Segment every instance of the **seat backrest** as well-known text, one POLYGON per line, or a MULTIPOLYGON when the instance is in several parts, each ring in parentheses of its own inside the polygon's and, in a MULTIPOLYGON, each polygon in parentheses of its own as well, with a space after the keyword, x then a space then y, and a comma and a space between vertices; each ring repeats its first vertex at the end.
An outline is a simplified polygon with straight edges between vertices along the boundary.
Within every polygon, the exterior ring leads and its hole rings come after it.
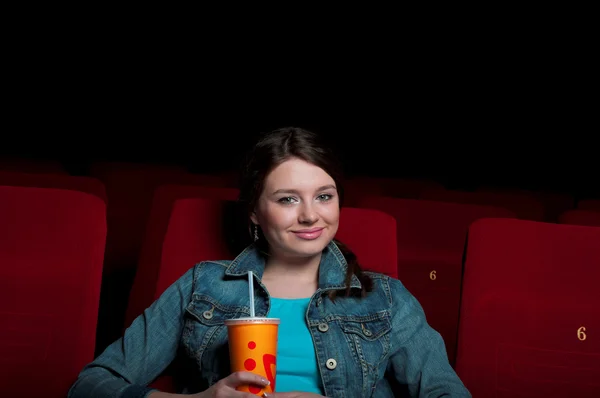
POLYGON ((199 198, 182 199, 175 202, 164 241, 160 268, 154 298, 156 299, 173 283, 191 267, 202 261, 213 260, 233 260, 238 253, 232 248, 230 231, 228 229, 231 225, 230 221, 236 213, 235 203, 229 201, 199 198))
POLYGON ((396 221, 393 216, 378 210, 344 207, 341 212, 339 225, 336 238, 351 249, 356 256, 363 270, 372 271, 382 273, 394 278, 398 278, 397 265, 396 221))
MULTIPOLYGON (((173 283, 192 267, 201 261, 234 259, 236 254, 235 232, 228 228, 240 214, 235 202, 208 197, 195 197, 184 199, 176 199, 177 194, 184 196, 193 194, 210 196, 220 191, 208 193, 202 189, 187 189, 180 187, 174 191, 170 186, 159 187, 156 193, 139 264, 127 308, 126 327, 168 288, 173 283)), ((151 385, 166 392, 176 392, 173 376, 166 372, 151 385)), ((227 194, 232 192, 222 191, 227 194)))
POLYGON ((0 186, 0 320, 0 390, 3 396, 18 397, 26 390, 29 396, 66 396, 68 390, 85 364, 93 360, 106 230, 106 204, 97 196, 73 190, 14 186, 0 186))
POLYGON ((600 227, 600 211, 592 211, 575 209, 564 212, 559 216, 559 224, 566 224, 588 226, 595 226, 600 227))
POLYGON ((600 328, 598 281, 600 277, 600 228, 587 227, 505 219, 489 219, 476 221, 470 228, 466 257, 460 317, 458 352, 456 370, 474 397, 597 397, 600 390, 600 339, 596 333, 600 328))

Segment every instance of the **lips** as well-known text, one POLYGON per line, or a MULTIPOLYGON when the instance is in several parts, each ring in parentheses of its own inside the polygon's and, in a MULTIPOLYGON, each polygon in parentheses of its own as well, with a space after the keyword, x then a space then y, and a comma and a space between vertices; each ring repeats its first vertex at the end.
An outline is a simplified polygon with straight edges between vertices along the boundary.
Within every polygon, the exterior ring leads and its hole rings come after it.
POLYGON ((322 227, 318 228, 304 229, 303 230, 293 231, 294 234, 301 239, 310 240, 316 239, 321 236, 322 232, 325 229, 322 227))

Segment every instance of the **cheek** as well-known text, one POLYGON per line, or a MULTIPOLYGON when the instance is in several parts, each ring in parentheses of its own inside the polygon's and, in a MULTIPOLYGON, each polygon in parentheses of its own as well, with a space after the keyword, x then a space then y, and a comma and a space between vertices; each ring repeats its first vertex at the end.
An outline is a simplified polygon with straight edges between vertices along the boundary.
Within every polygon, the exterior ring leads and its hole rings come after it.
POLYGON ((322 211, 321 215, 326 222, 331 225, 335 224, 337 225, 339 221, 340 214, 340 210, 337 204, 334 205, 332 204, 325 206, 322 211))
POLYGON ((262 216, 262 220, 261 225, 268 227, 266 228, 283 229, 288 228, 294 224, 297 218, 293 207, 286 207, 274 205, 268 205, 263 209, 262 216))

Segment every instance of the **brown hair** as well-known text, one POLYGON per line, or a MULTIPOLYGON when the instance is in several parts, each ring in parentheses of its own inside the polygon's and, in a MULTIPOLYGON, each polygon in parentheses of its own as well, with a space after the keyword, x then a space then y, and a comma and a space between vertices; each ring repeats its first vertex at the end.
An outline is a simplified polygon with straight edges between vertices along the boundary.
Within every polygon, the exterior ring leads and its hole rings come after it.
MULTIPOLYGON (((321 168, 332 177, 336 185, 341 208, 344 196, 343 184, 343 171, 340 163, 334 153, 321 137, 314 133, 300 128, 292 127, 286 127, 261 134, 244 161, 241 171, 240 195, 239 200, 248 215, 255 209, 258 199, 263 191, 265 178, 271 170, 285 161, 293 157, 301 159, 321 168)), ((363 296, 372 289, 372 280, 363 273, 355 255, 349 248, 339 241, 334 240, 345 258, 348 266, 345 282, 346 286, 345 295, 351 295, 350 283, 352 276, 356 275, 362 285, 361 295, 363 296)), ((260 238, 256 243, 260 250, 268 253, 268 244, 259 230, 260 238)), ((252 231, 252 223, 247 216, 247 231, 252 231)), ((339 293, 334 291, 329 295, 333 300, 339 293)))

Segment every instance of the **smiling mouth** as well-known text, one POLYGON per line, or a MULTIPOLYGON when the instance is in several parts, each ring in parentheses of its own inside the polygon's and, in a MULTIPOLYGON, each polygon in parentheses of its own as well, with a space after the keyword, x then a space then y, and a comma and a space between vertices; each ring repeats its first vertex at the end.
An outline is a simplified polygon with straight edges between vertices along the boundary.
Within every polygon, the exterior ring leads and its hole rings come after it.
POLYGON ((324 227, 319 227, 317 228, 306 229, 294 231, 292 232, 296 233, 311 233, 320 231, 324 229, 324 227))
POLYGON ((317 238, 321 236, 323 229, 324 231, 324 226, 320 228, 315 228, 296 231, 292 232, 298 237, 305 240, 312 240, 317 238))

